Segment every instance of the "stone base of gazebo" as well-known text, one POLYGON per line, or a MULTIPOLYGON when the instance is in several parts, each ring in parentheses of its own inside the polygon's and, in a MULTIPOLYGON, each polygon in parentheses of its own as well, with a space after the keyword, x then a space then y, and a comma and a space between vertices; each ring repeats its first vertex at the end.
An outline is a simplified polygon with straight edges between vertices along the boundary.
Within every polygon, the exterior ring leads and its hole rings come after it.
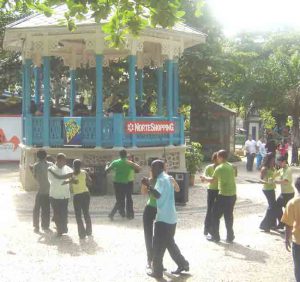
MULTIPOLYGON (((185 146, 167 146, 165 147, 155 147, 133 148, 126 148, 129 155, 133 156, 134 161, 138 163, 142 166, 141 172, 137 173, 135 178, 134 189, 135 194, 140 191, 140 181, 143 176, 149 176, 149 168, 147 164, 148 159, 154 157, 162 158, 167 160, 167 166, 169 171, 180 172, 186 172, 185 159, 185 146)), ((78 158, 82 160, 84 167, 91 168, 91 171, 96 171, 107 163, 119 157, 119 151, 124 148, 114 148, 110 149, 96 148, 65 147, 63 148, 46 148, 47 154, 55 158, 57 153, 65 153, 67 157, 69 166, 72 166, 72 160, 78 158)), ((32 191, 37 190, 37 184, 30 170, 29 165, 34 163, 36 160, 36 152, 41 148, 25 146, 21 144, 20 177, 21 183, 25 191, 32 191)), ((112 173, 111 173, 106 176, 105 187, 101 194, 113 194, 112 173)))

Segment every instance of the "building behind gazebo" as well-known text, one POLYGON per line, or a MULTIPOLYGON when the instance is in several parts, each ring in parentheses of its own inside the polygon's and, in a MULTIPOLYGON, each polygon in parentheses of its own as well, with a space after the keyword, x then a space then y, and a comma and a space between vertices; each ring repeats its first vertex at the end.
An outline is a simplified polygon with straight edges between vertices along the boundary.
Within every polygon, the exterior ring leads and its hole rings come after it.
MULTIPOLYGON (((54 155, 59 152, 65 152, 69 159, 81 158, 85 166, 94 167, 105 163, 117 157, 119 149, 125 147, 143 167, 145 174, 147 169, 147 158, 152 157, 162 157, 167 159, 169 168, 174 171, 185 171, 184 123, 183 118, 178 112, 179 102, 178 59, 185 49, 205 41, 205 35, 181 23, 176 25, 173 29, 151 28, 146 28, 138 38, 127 36, 124 48, 118 50, 110 48, 105 40, 99 24, 94 23, 92 17, 77 23, 77 28, 75 32, 68 31, 66 27, 59 25, 59 20, 63 19, 67 8, 63 5, 56 8, 53 16, 49 18, 40 14, 33 15, 7 26, 4 41, 4 49, 21 52, 23 63, 22 67, 23 79, 23 103, 22 107, 23 123, 22 155, 20 164, 21 178, 24 189, 35 189, 35 183, 29 171, 29 164, 33 162, 38 147, 45 147, 50 155, 54 155), (70 80, 70 117, 75 119, 74 107, 76 99, 76 69, 84 67, 95 68, 96 76, 96 112, 94 116, 80 117, 81 135, 79 146, 73 147, 67 146, 65 132, 65 118, 51 116, 50 109, 51 90, 50 85, 50 65, 51 57, 62 57, 65 66, 69 66, 70 80), (127 58, 129 83, 128 88, 129 108, 128 115, 116 113, 108 117, 103 115, 103 68, 108 67, 111 61, 117 61, 127 58), (157 112, 154 116, 142 117, 136 115, 136 101, 141 102, 143 91, 143 69, 145 65, 156 69, 157 83, 157 112), (43 100, 42 116, 36 116, 31 113, 31 106, 34 100, 37 105, 43 100), (34 76, 34 90, 32 86, 32 72, 34 76), (41 83, 44 87, 41 94, 41 83)), ((112 183, 109 176, 108 182, 112 183)))

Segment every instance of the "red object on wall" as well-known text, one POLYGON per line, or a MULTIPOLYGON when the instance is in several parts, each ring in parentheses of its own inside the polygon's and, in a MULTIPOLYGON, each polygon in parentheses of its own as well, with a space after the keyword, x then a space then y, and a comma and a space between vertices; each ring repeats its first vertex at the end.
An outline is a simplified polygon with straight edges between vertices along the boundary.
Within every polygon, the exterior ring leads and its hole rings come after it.
POLYGON ((174 122, 166 121, 129 121, 125 123, 126 134, 167 134, 174 133, 175 131, 175 124, 174 122))

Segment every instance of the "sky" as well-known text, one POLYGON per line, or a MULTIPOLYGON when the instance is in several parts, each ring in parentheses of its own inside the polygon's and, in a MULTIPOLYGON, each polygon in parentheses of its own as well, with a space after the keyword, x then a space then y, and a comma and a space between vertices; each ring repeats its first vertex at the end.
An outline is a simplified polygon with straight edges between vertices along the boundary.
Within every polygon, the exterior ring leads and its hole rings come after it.
POLYGON ((217 20, 223 27, 224 34, 228 36, 232 36, 239 32, 246 31, 274 31, 291 27, 298 29, 300 29, 300 0, 206 0, 206 2, 211 8, 213 14, 217 20))

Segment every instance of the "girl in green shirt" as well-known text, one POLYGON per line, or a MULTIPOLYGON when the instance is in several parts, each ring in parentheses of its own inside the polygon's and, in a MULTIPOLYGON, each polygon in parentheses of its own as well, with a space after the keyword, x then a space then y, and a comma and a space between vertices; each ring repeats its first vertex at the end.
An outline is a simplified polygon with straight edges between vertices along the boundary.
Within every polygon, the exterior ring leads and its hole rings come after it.
POLYGON ((268 207, 265 216, 260 224, 260 229, 261 229, 266 232, 269 232, 271 228, 277 227, 276 226, 276 199, 275 190, 276 186, 275 181, 276 174, 275 167, 275 155, 272 153, 267 153, 266 157, 265 157, 261 171, 261 175, 260 177, 262 181, 263 185, 263 192, 268 202, 268 207))

